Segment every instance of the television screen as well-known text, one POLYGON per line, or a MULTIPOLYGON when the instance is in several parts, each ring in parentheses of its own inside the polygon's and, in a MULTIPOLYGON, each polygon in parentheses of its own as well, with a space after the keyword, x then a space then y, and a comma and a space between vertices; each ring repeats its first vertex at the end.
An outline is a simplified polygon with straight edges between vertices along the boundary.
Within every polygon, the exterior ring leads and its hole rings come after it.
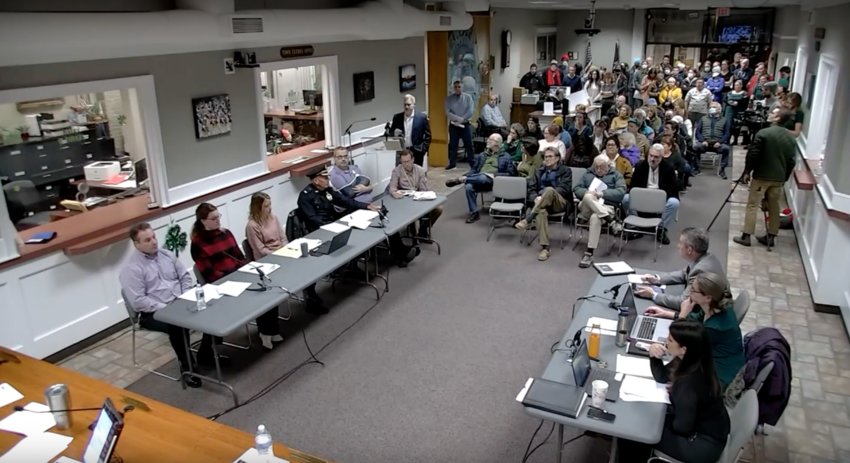
POLYGON ((753 32, 753 26, 737 25, 739 26, 726 26, 722 28, 718 41, 722 43, 738 43, 744 41, 748 41, 752 38, 753 32))

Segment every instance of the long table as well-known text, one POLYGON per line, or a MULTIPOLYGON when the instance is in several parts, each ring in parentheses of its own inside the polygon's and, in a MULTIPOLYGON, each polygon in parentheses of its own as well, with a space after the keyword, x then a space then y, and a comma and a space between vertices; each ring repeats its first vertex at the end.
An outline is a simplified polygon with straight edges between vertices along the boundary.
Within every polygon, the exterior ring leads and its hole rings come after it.
MULTIPOLYGON (((106 398, 110 398, 120 411, 130 400, 144 403, 150 410, 144 410, 139 406, 125 414, 125 425, 114 452, 128 462, 183 461, 204 461, 233 462, 247 449, 253 446, 253 435, 219 423, 209 420, 136 393, 118 388, 104 382, 52 364, 0 347, 0 378, 23 394, 24 398, 0 408, 0 417, 4 418, 14 411, 13 406, 23 406, 30 402, 44 403, 44 390, 52 384, 63 383, 69 387, 72 408, 100 407, 106 398)), ((80 460, 90 434, 88 427, 96 418, 98 411, 71 412, 72 426, 66 430, 50 429, 51 432, 73 437, 73 441, 61 455, 80 460)), ((327 461, 287 447, 280 443, 274 443, 274 455, 299 463, 315 463, 327 461)), ((4 453, 20 441, 22 436, 0 431, 0 453, 4 453)))
MULTIPOLYGON (((590 402, 589 398, 577 418, 574 419, 529 407, 523 407, 529 415, 558 423, 558 442, 557 463, 562 462, 564 427, 567 426, 606 435, 613 437, 610 461, 615 461, 618 438, 653 444, 661 440, 667 404, 646 402, 628 402, 617 398, 617 402, 605 402, 605 410, 616 415, 616 419, 610 423, 589 418, 587 412, 590 402)), ((604 291, 620 283, 625 283, 628 278, 624 275, 608 277, 597 276, 587 294, 598 296, 583 301, 560 342, 559 346, 564 347, 566 342, 572 339, 576 332, 585 327, 589 318, 596 317, 616 319, 618 314, 608 306, 608 300, 603 300, 604 291)), ((571 385, 575 383, 568 353, 562 349, 554 352, 541 378, 571 385)), ((618 348, 615 344, 615 336, 602 335, 600 345, 599 360, 606 362, 609 369, 615 370, 617 354, 625 355, 626 347, 618 348)), ((637 313, 642 314, 652 303, 649 299, 635 298, 637 313)), ((617 302, 621 303, 626 291, 627 285, 621 287, 617 302)), ((636 269, 638 274, 649 273, 651 271, 636 269)), ((585 331, 582 338, 586 338, 590 335, 585 331)), ((667 288, 675 292, 677 288, 667 288)))
MULTIPOLYGON (((301 291, 386 240, 388 236, 401 231, 411 223, 429 213, 447 199, 439 195, 434 201, 415 201, 409 198, 389 198, 381 201, 389 211, 381 229, 370 227, 364 230, 352 229, 348 243, 330 255, 316 256, 295 259, 271 255, 262 258, 258 262, 279 264, 280 268, 268 275, 267 285, 271 287, 268 291, 245 291, 238 297, 224 296, 209 303, 206 310, 194 312, 195 303, 181 299, 177 299, 164 308, 155 312, 154 318, 163 322, 215 336, 225 336, 239 329, 252 320, 287 301, 290 293, 301 291)), ((200 375, 190 370, 183 375, 193 374, 228 388, 237 406, 239 401, 236 391, 222 379, 216 344, 212 344, 216 367, 216 378, 200 375)), ((236 271, 213 283, 218 284, 228 281, 255 282, 259 279, 254 274, 236 271)), ((328 240, 333 233, 320 229, 307 235, 306 238, 328 240)), ((388 290, 389 286, 389 273, 383 276, 388 290)))

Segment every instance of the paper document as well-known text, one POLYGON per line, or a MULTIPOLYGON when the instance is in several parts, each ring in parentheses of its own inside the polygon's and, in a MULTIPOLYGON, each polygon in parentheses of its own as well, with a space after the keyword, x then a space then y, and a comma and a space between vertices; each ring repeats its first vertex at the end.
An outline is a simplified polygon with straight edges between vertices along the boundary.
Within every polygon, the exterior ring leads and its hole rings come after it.
POLYGON ((66 449, 73 439, 72 437, 62 435, 53 433, 39 433, 27 437, 19 442, 0 458, 0 462, 47 462, 66 449))
POLYGON ((280 257, 295 258, 301 258, 301 249, 295 249, 287 247, 283 247, 273 252, 273 254, 280 257))
POLYGON ((605 272, 604 275, 613 275, 620 274, 633 273, 634 269, 630 265, 623 261, 618 261, 616 262, 603 262, 595 263, 594 265, 599 267, 605 272))
POLYGON ((373 211, 369 209, 361 209, 354 212, 343 217, 343 220, 348 221, 354 220, 355 221, 370 221, 378 217, 379 215, 378 211, 373 211))
POLYGON ((587 322, 585 329, 586 332, 591 332, 593 325, 596 324, 600 325, 602 335, 615 336, 617 327, 617 319, 612 320, 598 317, 590 317, 587 322))
POLYGON ((628 375, 652 378, 652 374, 649 362, 649 358, 629 356, 618 354, 617 357, 615 371, 622 374, 628 375))
POLYGON ((337 234, 346 231, 351 227, 349 225, 337 222, 333 222, 328 224, 320 226, 321 229, 337 234))
POLYGON ((606 184, 596 177, 594 177, 589 187, 588 186, 588 190, 592 191, 603 192, 608 189, 607 184, 606 184))
POLYGON ((65 456, 60 456, 59 458, 54 461, 54 463, 81 463, 80 461, 69 458, 65 456))
POLYGON ((661 384, 656 382, 652 379, 643 378, 626 375, 621 384, 620 389, 620 399, 627 401, 654 402, 661 403, 670 403, 669 395, 665 384, 661 384))
POLYGON ((301 243, 307 243, 308 251, 311 251, 321 245, 321 240, 317 239, 299 238, 294 240, 286 245, 285 248, 296 250, 300 253, 301 247, 301 243))
POLYGON ((28 436, 43 433, 52 427, 57 425, 51 413, 32 413, 29 411, 38 412, 47 412, 50 410, 48 406, 40 403, 32 402, 24 406, 24 411, 14 412, 0 422, 0 430, 3 430, 28 436))
POLYGON ((642 275, 633 274, 629 274, 627 277, 630 284, 637 285, 641 285, 646 283, 643 280, 642 275))
POLYGON ((0 386, 0 407, 10 404, 24 397, 23 395, 8 383, 2 383, 0 386))
POLYGON ((310 151, 311 153, 320 154, 326 154, 330 153, 330 151, 326 149, 314 149, 310 151))
POLYGON ((243 293, 252 283, 246 282, 228 281, 223 283, 219 284, 217 290, 219 294, 233 297, 237 297, 243 293))
POLYGON ((530 387, 533 382, 533 378, 529 377, 527 381, 516 397, 516 401, 522 403, 525 398, 530 387))
POLYGON ((413 199, 417 201, 428 200, 434 200, 438 197, 434 191, 424 191, 422 192, 414 192, 412 195, 413 199))
POLYGON ((273 456, 260 456, 255 448, 249 448, 239 457, 233 463, 289 463, 289 461, 285 459, 279 457, 273 456))
POLYGON ((256 275, 259 275, 258 268, 267 275, 269 275, 280 267, 280 265, 271 263, 262 263, 254 261, 245 265, 238 269, 239 271, 256 275))
MULTIPOLYGON (((221 296, 216 285, 210 284, 203 285, 204 294, 204 298, 207 303, 213 300, 220 298, 221 296)), ((179 296, 179 298, 189 301, 194 302, 196 301, 195 294, 195 288, 193 287, 179 296)))

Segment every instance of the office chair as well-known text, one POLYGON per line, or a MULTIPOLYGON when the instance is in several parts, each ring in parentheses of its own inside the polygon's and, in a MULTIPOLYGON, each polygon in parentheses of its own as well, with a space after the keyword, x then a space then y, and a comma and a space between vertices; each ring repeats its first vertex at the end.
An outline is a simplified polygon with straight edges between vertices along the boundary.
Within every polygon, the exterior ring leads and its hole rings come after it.
POLYGON ((179 381, 180 378, 171 376, 140 364, 137 362, 136 355, 136 332, 144 329, 140 324, 140 314, 131 304, 124 290, 122 288, 121 293, 131 324, 131 343, 132 345, 131 356, 134 367, 173 381, 179 381))
POLYGON ((666 208, 667 196, 665 191, 660 189, 638 188, 632 188, 629 194, 630 199, 628 215, 623 222, 623 229, 620 239, 619 255, 621 254, 624 246, 628 241, 629 233, 652 235, 655 249, 654 262, 657 261, 658 250, 661 246, 659 235, 662 224, 660 216, 666 208), (642 214, 651 216, 645 218, 642 214))
POLYGON ((527 184, 526 179, 521 177, 495 177, 492 191, 495 199, 490 205, 489 210, 490 221, 486 238, 488 242, 497 227, 496 219, 504 219, 510 222, 521 219, 524 215, 527 184))
POLYGON ((742 289, 738 296, 735 299, 733 303, 733 308, 739 325, 745 317, 749 309, 750 305, 750 297, 748 292, 746 289, 742 289))
POLYGON ((10 218, 18 230, 25 230, 31 228, 50 222, 50 211, 44 211, 37 212, 40 208, 42 200, 37 189, 31 180, 18 180, 9 183, 3 186, 4 193, 9 209, 10 218))

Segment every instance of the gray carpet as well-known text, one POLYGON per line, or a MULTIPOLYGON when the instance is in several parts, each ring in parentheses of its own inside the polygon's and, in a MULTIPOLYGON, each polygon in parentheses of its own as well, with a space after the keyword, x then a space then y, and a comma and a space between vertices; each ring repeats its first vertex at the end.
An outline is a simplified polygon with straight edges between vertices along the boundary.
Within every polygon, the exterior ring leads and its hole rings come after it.
MULTIPOLYGON (((251 432, 262 422, 279 441, 321 457, 347 462, 521 461, 527 442, 539 421, 526 415, 513 399, 527 377, 539 375, 549 359, 549 346, 560 338, 569 323, 571 303, 587 289, 597 272, 577 267, 584 246, 555 249, 548 263, 536 261, 537 248, 518 244, 519 233, 509 228, 499 229, 490 243, 485 242, 487 215, 477 224, 465 225, 466 209, 463 192, 456 192, 446 202, 446 211, 433 233, 443 246, 441 257, 428 245, 409 268, 391 270, 391 290, 369 314, 318 356, 326 366, 308 365, 261 399, 219 418, 221 422, 251 432)), ((285 342, 266 355, 256 346, 248 353, 227 349, 235 364, 224 372, 244 400, 308 357, 298 328, 304 327, 312 350, 318 349, 364 313, 374 303, 374 290, 339 286, 335 294, 326 283, 318 288, 332 307, 331 314, 316 318, 302 313, 296 305, 293 320, 281 324, 287 331, 285 342)), ((657 263, 653 264, 650 239, 643 238, 624 251, 621 258, 636 266, 672 269, 684 266, 676 252, 675 239, 683 225, 707 226, 728 192, 728 183, 709 173, 693 179, 694 186, 684 197, 679 220, 670 232, 674 243, 661 249, 657 263)), ((230 397, 223 389, 210 384, 199 390, 181 390, 177 384, 149 374, 129 389, 205 416, 231 406, 230 397)), ((567 447, 571 461, 599 461, 606 457, 607 442, 584 437, 567 447)), ((727 251, 728 207, 711 230, 712 250, 725 263, 727 251)), ((556 448, 554 435, 529 461, 551 461, 556 448)), ((537 441, 550 429, 546 422, 537 441)), ((596 261, 606 260, 601 247, 596 261)), ((579 433, 567 428, 567 438, 579 433)))

